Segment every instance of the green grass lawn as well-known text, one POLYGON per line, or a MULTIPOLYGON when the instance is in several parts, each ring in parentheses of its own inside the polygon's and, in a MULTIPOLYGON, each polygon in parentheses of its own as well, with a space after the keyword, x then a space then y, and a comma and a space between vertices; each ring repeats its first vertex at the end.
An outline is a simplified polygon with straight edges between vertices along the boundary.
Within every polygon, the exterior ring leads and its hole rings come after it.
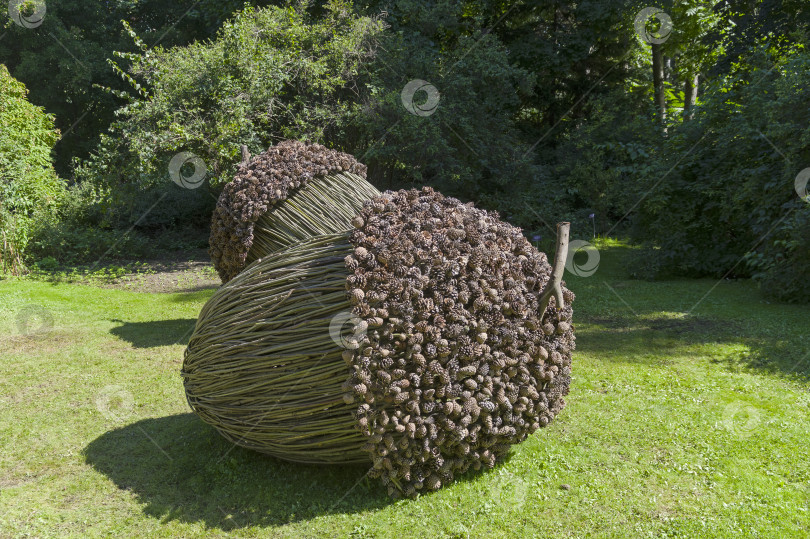
POLYGON ((751 281, 723 282, 693 308, 716 283, 710 280, 644 282, 627 279, 623 266, 627 247, 605 245, 599 270, 588 278, 566 277, 577 298, 574 306, 578 342, 568 406, 553 423, 513 449, 508 460, 487 473, 469 474, 442 491, 414 500, 391 501, 377 482, 365 479, 365 467, 325 467, 291 464, 234 447, 188 411, 179 374, 184 347, 200 308, 212 292, 153 294, 24 280, 0 282, 0 537, 47 536, 105 536, 452 537, 677 537, 804 537, 810 529, 810 461, 808 457, 810 344, 807 333, 810 307, 767 304, 751 281), (51 314, 54 327, 45 335, 21 336, 16 324, 19 311, 29 305, 39 305, 51 314))

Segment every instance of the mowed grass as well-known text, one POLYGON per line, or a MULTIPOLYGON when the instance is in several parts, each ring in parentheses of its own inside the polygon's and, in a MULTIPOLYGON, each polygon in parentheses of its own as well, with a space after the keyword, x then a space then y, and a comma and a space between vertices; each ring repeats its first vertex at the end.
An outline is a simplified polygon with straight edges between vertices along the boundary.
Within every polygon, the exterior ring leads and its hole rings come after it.
POLYGON ((810 461, 808 457, 810 344, 807 334, 810 307, 767 304, 750 281, 722 282, 694 307, 716 283, 710 280, 644 282, 627 279, 623 268, 627 247, 604 244, 600 269, 590 277, 565 277, 576 294, 575 317, 578 339, 572 388, 567 407, 553 423, 513 449, 508 460, 486 473, 471 473, 442 491, 413 500, 391 501, 376 481, 367 480, 365 467, 325 467, 291 464, 232 446, 188 411, 179 374, 184 348, 198 312, 212 290, 183 294, 152 294, 18 280, 0 282, 0 537, 98 536, 437 537, 804 537, 810 527, 810 461), (16 317, 27 305, 39 305, 53 316, 53 328, 43 336, 20 336, 16 317))

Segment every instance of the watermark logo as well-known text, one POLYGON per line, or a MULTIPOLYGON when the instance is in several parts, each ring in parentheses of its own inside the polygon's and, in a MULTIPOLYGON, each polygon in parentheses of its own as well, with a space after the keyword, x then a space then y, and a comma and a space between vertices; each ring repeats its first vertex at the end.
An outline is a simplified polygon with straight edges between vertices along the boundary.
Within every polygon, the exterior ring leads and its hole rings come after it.
POLYGON ((751 405, 741 401, 736 401, 725 406, 723 413, 722 426, 730 432, 739 437, 745 438, 751 435, 760 424, 760 414, 758 409, 751 405))
POLYGON ((649 44, 662 44, 668 40, 674 27, 670 16, 659 8, 653 7, 646 7, 637 13, 634 23, 635 30, 638 36, 644 41, 649 44), (656 19, 658 24, 657 30, 653 31, 649 30, 651 19, 656 19))
POLYGON ((572 240, 569 244, 568 254, 565 266, 566 270, 575 275, 581 277, 588 277, 592 275, 597 271, 600 261, 600 252, 590 243, 583 240, 572 240), (575 255, 580 252, 587 253, 587 260, 581 264, 577 264, 574 259, 575 255))
POLYGON ((436 110, 438 106, 440 95, 436 87, 426 81, 419 79, 415 79, 406 84, 401 93, 401 99, 404 107, 412 114, 417 116, 426 117, 432 115, 436 110), (417 105, 414 101, 415 95, 419 92, 424 92, 428 95, 425 102, 417 105))
POLYGON ((18 25, 25 28, 36 28, 40 26, 44 19, 46 11, 46 5, 44 0, 10 0, 8 6, 8 12, 11 19, 18 25))
POLYGON ((489 487, 488 500, 492 503, 502 507, 511 512, 520 510, 526 502, 528 491, 528 486, 526 482, 511 472, 504 472, 495 476, 489 487))
POLYGON ((810 181, 810 167, 804 169, 796 176, 794 184, 795 189, 800 198, 806 202, 810 203, 810 195, 807 190, 808 184, 810 181))
POLYGON ((354 350, 361 346, 366 336, 368 328, 367 322, 349 311, 341 311, 331 319, 329 329, 330 336, 335 343, 341 348, 354 350))
POLYGON ((172 158, 169 164, 169 174, 172 181, 181 187, 188 189, 195 189, 201 186, 205 177, 207 172, 207 168, 204 161, 193 153, 184 151, 177 154, 172 158))
POLYGON ((53 313, 41 305, 35 304, 30 304, 23 307, 17 314, 16 323, 19 333, 25 336, 35 338, 42 338, 48 335, 52 331, 54 323, 53 313))
POLYGON ((110 421, 116 423, 124 422, 130 418, 133 414, 134 404, 134 398, 132 394, 123 387, 119 385, 108 385, 97 395, 95 401, 96 407, 102 415, 110 421))

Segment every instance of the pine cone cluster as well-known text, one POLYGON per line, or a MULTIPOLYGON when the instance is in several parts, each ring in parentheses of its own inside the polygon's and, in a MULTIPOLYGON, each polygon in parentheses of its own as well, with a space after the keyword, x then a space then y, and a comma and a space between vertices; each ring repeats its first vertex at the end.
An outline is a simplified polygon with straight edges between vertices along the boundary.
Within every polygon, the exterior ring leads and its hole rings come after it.
POLYGON ((356 227, 349 238, 355 250, 346 259, 348 300, 368 328, 360 346, 342 354, 352 373, 344 386, 346 403, 355 405, 357 425, 368 441, 364 447, 373 462, 372 476, 380 477, 392 495, 412 496, 419 492, 439 489, 470 468, 492 467, 515 444, 551 421, 562 408, 569 388, 574 341, 571 304, 575 295, 563 287, 565 305, 558 311, 553 298, 545 313, 538 312, 538 299, 552 272, 547 257, 527 241, 519 229, 500 220, 497 215, 428 189, 388 192, 367 202, 352 224, 356 227))
POLYGON ((292 192, 314 178, 346 171, 365 177, 367 167, 348 154, 329 149, 319 144, 288 140, 271 147, 267 151, 240 165, 233 181, 226 185, 220 196, 212 217, 209 254, 224 284, 244 268, 248 252, 253 242, 254 223, 276 204, 287 199, 292 192))

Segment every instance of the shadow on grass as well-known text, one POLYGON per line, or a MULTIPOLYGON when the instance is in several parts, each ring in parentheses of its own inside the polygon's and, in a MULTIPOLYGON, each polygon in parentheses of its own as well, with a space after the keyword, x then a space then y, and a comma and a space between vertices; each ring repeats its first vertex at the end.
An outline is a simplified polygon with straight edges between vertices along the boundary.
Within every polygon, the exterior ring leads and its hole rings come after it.
POLYGON ((709 360, 715 363, 723 364, 731 371, 744 369, 804 379, 810 378, 810 354, 792 344, 786 342, 783 335, 772 335, 753 324, 749 324, 727 319, 693 316, 677 319, 651 316, 646 312, 644 318, 633 316, 585 316, 579 320, 588 325, 577 332, 577 350, 598 355, 603 361, 657 365, 674 364, 687 348, 697 345, 718 345, 717 357, 709 360), (720 346, 730 344, 742 345, 742 349, 732 353, 720 351, 720 346))
POLYGON ((162 346, 169 346, 177 344, 186 345, 197 320, 193 319, 178 319, 143 322, 127 322, 120 320, 114 319, 110 321, 122 324, 109 330, 113 335, 130 343, 136 348, 148 348, 162 346))
POLYGON ((639 261, 632 248, 620 245, 599 247, 602 256, 596 276, 578 277, 566 273, 570 288, 585 301, 581 304, 575 301, 574 308, 578 350, 597 355, 604 362, 661 365, 673 363, 685 354, 695 353, 734 372, 742 370, 788 377, 805 381, 810 380, 810 348, 805 337, 810 307, 798 305, 771 305, 764 300, 755 283, 749 280, 723 281, 681 278, 651 281, 636 280, 629 278, 639 261))
POLYGON ((203 522, 206 527, 227 530, 257 526, 276 526, 334 513, 353 513, 385 507, 391 501, 377 481, 366 478, 367 465, 323 466, 288 463, 275 458, 232 446, 213 429, 190 413, 140 421, 106 433, 89 444, 83 451, 86 462, 111 479, 119 488, 135 494, 146 515, 166 522, 173 520, 189 523, 203 522))
POLYGON ((179 288, 173 292, 174 296, 169 300, 176 303, 201 302, 205 303, 221 285, 219 284, 203 284, 201 285, 196 285, 183 288, 179 288))

